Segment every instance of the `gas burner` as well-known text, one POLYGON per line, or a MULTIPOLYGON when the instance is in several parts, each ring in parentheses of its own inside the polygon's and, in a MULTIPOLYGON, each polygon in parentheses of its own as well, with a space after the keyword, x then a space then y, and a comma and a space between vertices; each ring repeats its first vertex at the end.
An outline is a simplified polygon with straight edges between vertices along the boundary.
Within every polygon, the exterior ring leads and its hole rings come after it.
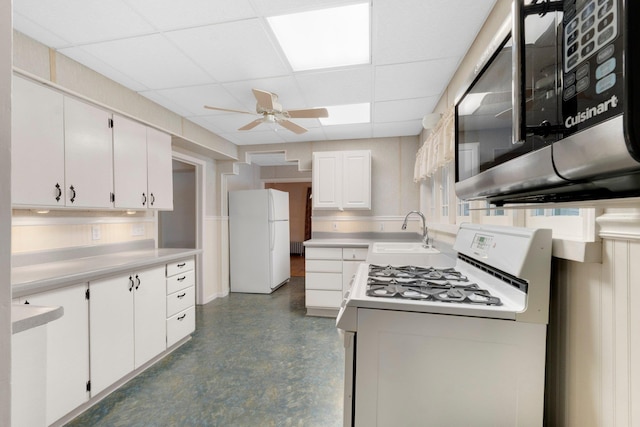
POLYGON ((446 268, 440 269, 431 267, 399 266, 395 267, 390 265, 384 266, 371 264, 369 267, 369 277, 409 279, 439 280, 464 282, 468 281, 467 277, 456 270, 452 268, 446 268))
POLYGON ((366 294, 373 297, 394 298, 428 301, 437 301, 442 302, 497 306, 502 304, 500 298, 493 296, 487 290, 480 288, 476 283, 466 284, 456 284, 449 282, 437 282, 421 280, 401 280, 393 279, 387 280, 374 277, 369 277, 367 281, 367 289, 366 294))

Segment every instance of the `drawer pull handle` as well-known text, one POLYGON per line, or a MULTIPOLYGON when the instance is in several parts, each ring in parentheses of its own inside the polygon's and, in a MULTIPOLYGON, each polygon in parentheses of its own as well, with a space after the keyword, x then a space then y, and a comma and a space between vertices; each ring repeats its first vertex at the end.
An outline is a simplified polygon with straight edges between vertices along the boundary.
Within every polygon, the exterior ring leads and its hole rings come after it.
POLYGON ((186 279, 186 276, 182 276, 182 277, 177 278, 177 281, 181 282, 182 281, 186 279))
POLYGON ((130 276, 129 279, 130 284, 129 288, 129 292, 131 292, 133 290, 134 286, 134 282, 132 276, 130 276))
POLYGON ((181 321, 186 317, 186 313, 181 316, 177 317, 178 322, 179 321, 181 321))
POLYGON ((182 264, 177 264, 178 269, 179 268, 182 268, 186 266, 186 263, 180 263, 182 264))
POLYGON ((186 296, 186 293, 181 293, 183 294, 177 295, 178 300, 179 299, 181 299, 186 296))
POLYGON ((135 287, 136 291, 139 287, 141 283, 141 281, 138 275, 135 276, 137 282, 135 287))

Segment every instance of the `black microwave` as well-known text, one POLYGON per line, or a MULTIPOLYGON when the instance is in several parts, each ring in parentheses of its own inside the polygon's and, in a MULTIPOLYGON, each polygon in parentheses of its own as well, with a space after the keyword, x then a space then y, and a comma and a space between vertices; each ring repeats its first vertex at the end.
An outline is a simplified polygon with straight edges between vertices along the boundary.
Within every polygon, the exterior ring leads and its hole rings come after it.
POLYGON ((557 202, 640 196, 640 46, 638 42, 640 2, 631 0, 594 0, 530 1, 514 0, 511 16, 488 47, 455 107, 456 179, 455 189, 458 197, 465 200, 486 199, 495 204, 557 202))

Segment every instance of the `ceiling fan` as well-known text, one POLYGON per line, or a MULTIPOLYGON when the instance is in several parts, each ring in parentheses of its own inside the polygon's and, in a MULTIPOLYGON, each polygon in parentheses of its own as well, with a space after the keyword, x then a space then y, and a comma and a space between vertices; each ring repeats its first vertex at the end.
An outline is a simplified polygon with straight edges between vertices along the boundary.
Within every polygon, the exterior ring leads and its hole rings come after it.
MULTIPOLYGON (((263 116, 238 129, 241 131, 252 129, 262 123, 277 123, 283 127, 297 134, 307 133, 307 129, 290 121, 291 118, 324 118, 328 117, 328 112, 326 108, 299 109, 293 110, 283 110, 282 105, 277 102, 278 96, 274 93, 269 92, 256 89, 252 89, 254 95, 257 101, 256 108, 256 113, 263 116)), ((214 107, 205 105, 204 108, 221 111, 233 112, 247 114, 256 114, 251 112, 224 108, 214 107)))

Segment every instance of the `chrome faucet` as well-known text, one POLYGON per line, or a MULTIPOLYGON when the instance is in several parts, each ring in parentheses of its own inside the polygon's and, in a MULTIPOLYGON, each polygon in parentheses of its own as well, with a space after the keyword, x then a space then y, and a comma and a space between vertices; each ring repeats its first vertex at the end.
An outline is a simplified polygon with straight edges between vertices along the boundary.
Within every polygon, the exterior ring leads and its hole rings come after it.
POLYGON ((409 212, 405 217, 402 226, 402 230, 406 230, 407 226, 407 222, 410 215, 414 214, 419 215, 422 220, 422 229, 423 247, 430 247, 429 241, 428 230, 426 224, 426 220, 424 215, 422 212, 413 210, 409 212))

